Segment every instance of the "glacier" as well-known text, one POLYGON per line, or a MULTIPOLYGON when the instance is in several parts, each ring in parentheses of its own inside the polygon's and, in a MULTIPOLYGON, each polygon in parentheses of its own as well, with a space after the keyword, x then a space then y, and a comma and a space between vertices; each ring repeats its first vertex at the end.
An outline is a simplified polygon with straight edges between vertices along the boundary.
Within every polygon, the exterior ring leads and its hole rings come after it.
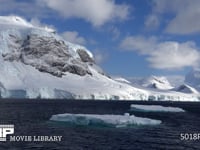
POLYGON ((66 41, 52 29, 44 27, 38 27, 33 25, 21 17, 15 16, 0 16, 0 93, 0 98, 28 98, 33 99, 37 98, 52 99, 87 99, 110 100, 165 100, 188 101, 199 101, 199 94, 195 93, 185 93, 177 91, 167 91, 142 88, 127 83, 114 80, 105 73, 95 62, 93 54, 85 47, 80 45, 74 44, 66 41))
POLYGON ((130 114, 126 113, 123 115, 110 115, 106 114, 102 115, 94 114, 71 114, 65 113, 67 114, 60 114, 54 115, 49 119, 52 121, 56 121, 70 123, 76 125, 88 125, 86 126, 99 125, 115 127, 130 127, 136 125, 157 125, 161 124, 161 121, 147 118, 137 117, 133 115, 128 115, 130 114))

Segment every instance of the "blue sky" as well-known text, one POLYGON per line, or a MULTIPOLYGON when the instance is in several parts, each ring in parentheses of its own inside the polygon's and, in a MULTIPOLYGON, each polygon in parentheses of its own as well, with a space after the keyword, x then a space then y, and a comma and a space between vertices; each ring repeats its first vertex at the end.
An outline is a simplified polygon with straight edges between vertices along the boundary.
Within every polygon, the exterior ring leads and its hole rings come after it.
POLYGON ((92 51, 98 64, 108 73, 114 75, 120 75, 125 77, 157 75, 183 75, 193 68, 199 67, 200 57, 199 45, 200 21, 200 13, 199 9, 200 5, 200 0, 133 0, 28 0, 0 0, 0 15, 18 15, 26 19, 36 25, 43 26, 47 25, 56 29, 59 34, 63 36, 66 40, 86 46, 90 50, 92 51))

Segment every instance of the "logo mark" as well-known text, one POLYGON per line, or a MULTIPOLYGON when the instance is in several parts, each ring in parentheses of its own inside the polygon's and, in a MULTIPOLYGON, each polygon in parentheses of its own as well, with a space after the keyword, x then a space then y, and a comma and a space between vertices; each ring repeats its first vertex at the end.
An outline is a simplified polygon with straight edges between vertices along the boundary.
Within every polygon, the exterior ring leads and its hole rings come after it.
POLYGON ((14 134, 14 125, 0 125, 0 141, 6 141, 6 136, 10 134, 14 134))

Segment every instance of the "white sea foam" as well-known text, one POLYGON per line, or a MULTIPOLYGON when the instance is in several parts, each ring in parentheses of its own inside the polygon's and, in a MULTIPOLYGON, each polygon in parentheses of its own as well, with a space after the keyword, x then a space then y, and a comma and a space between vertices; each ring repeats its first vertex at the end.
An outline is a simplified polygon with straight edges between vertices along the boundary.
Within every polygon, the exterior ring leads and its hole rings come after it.
POLYGON ((52 121, 58 121, 70 123, 77 125, 101 125, 117 127, 127 127, 137 125, 156 125, 161 124, 161 121, 159 120, 153 120, 153 119, 137 117, 133 115, 128 115, 130 114, 126 113, 123 115, 111 115, 105 114, 107 115, 88 114, 71 114, 65 113, 67 114, 60 114, 54 115, 49 119, 52 121))
POLYGON ((183 108, 173 107, 166 107, 158 105, 139 105, 133 104, 129 107, 131 107, 131 110, 148 111, 146 112, 185 112, 185 110, 181 109, 183 108))

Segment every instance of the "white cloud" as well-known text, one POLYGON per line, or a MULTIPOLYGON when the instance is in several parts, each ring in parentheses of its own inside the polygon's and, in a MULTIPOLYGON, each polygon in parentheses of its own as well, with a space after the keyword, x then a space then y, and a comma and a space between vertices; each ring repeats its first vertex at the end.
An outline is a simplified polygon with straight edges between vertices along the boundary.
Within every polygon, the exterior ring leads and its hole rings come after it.
POLYGON ((160 69, 179 69, 192 66, 193 67, 197 66, 200 60, 200 53, 194 48, 193 47, 193 43, 188 42, 184 43, 172 42, 162 42, 164 43, 159 43, 156 47, 155 51, 153 51, 148 59, 148 60, 151 64, 152 67, 160 69))
POLYGON ((9 0, 0 0, 0 11, 1 15, 6 15, 10 14, 23 16, 30 19, 31 18, 35 17, 39 18, 43 17, 52 16, 52 14, 49 10, 45 9, 40 5, 39 4, 36 0, 34 1, 27 1, 9 0))
POLYGON ((37 27, 47 28, 53 31, 56 31, 56 28, 52 25, 48 25, 43 23, 37 18, 32 18, 30 21, 31 24, 37 27))
POLYGON ((166 28, 166 32, 170 33, 181 34, 190 34, 199 33, 200 31, 200 20, 198 19, 200 15, 200 11, 199 7, 200 5, 200 1, 198 0, 175 0, 171 1, 167 0, 153 0, 153 12, 156 14, 171 14, 174 16, 169 22, 166 28))
POLYGON ((83 37, 79 36, 79 33, 75 31, 67 31, 61 34, 61 35, 65 40, 70 42, 73 43, 83 45, 87 44, 86 43, 86 41, 83 37))
POLYGON ((155 29, 160 25, 160 21, 157 15, 152 14, 148 16, 147 17, 144 24, 145 24, 146 28, 151 29, 155 29))
POLYGON ((38 2, 41 6, 45 6, 52 9, 56 11, 62 16, 66 18, 80 18, 85 20, 91 23, 95 26, 100 26, 106 23, 115 19, 119 20, 123 20, 127 18, 129 13, 129 6, 127 5, 121 4, 116 4, 114 0, 58 0, 38 0, 38 2))
POLYGON ((140 53, 141 54, 147 54, 152 51, 152 47, 153 49, 157 42, 157 39, 154 37, 152 37, 148 38, 148 39, 142 36, 129 36, 125 38, 121 43, 120 47, 126 50, 135 51, 140 53))
POLYGON ((112 36, 112 40, 114 40, 114 41, 118 39, 120 37, 121 33, 119 29, 117 27, 113 26, 108 29, 109 31, 110 33, 111 31, 112 36))
POLYGON ((92 53, 94 54, 95 62, 98 64, 104 63, 107 59, 108 58, 108 54, 106 53, 104 53, 100 50, 96 50, 92 53))
POLYGON ((0 13, 3 14, 12 14, 24 16, 30 18, 36 17, 39 18, 43 18, 51 16, 56 17, 60 16, 66 18, 66 19, 71 18, 76 18, 83 19, 91 23, 95 26, 99 26, 103 25, 108 22, 110 22, 114 20, 119 21, 124 20, 128 18, 129 14, 130 7, 128 5, 124 4, 118 4, 113 0, 33 0, 29 1, 7 0, 0 0, 0 13))
POLYGON ((32 18, 30 21, 30 23, 34 25, 34 26, 41 27, 46 26, 46 24, 41 23, 41 21, 37 18, 32 18))
POLYGON ((92 45, 96 45, 99 44, 97 41, 92 38, 88 39, 88 44, 92 45))
POLYGON ((124 39, 121 43, 120 47, 124 49, 125 50, 134 51, 142 55, 146 56, 147 61, 149 62, 151 67, 158 69, 166 69, 170 70, 181 69, 185 67, 197 67, 200 61, 200 53, 197 49, 194 42, 189 42, 181 43, 173 41, 160 42, 154 37, 149 38, 129 36, 124 39))

